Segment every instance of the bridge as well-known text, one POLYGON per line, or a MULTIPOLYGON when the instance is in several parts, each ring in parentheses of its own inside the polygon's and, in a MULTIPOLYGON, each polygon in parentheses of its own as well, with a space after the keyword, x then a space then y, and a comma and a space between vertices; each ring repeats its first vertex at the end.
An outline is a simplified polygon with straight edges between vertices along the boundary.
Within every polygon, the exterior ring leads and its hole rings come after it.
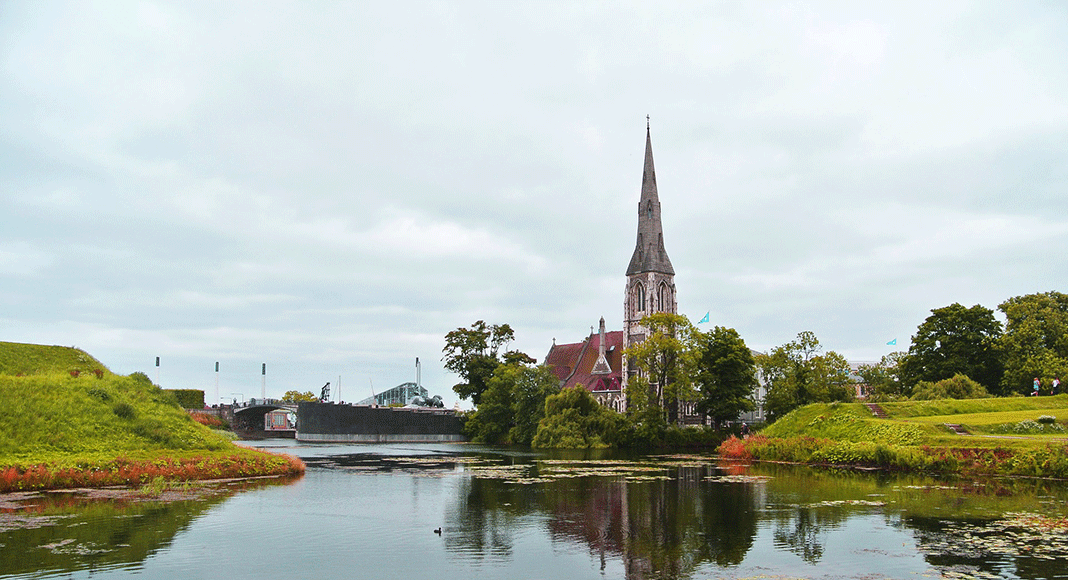
POLYGON ((271 411, 282 409, 297 413, 297 403, 290 401, 285 401, 276 399, 252 398, 245 402, 241 402, 234 405, 232 410, 233 414, 232 428, 234 432, 243 437, 260 437, 276 435, 283 433, 294 433, 295 429, 275 429, 269 430, 265 429, 264 418, 271 411))

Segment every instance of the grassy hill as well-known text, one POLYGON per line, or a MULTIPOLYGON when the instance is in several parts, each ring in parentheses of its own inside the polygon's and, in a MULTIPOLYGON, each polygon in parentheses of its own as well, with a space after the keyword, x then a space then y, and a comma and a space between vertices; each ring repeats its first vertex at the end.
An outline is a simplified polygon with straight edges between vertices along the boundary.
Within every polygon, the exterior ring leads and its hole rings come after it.
POLYGON ((96 370, 107 371, 106 367, 87 353, 74 347, 51 346, 8 342, 0 342, 0 375, 30 375, 56 373, 66 374, 71 372, 92 374, 96 370))
POLYGON ((82 485, 143 482, 156 476, 189 479, 282 473, 296 468, 288 459, 238 447, 223 436, 195 422, 170 393, 161 390, 139 372, 127 377, 113 374, 89 354, 74 348, 0 342, 0 408, 6 411, 6 419, 0 423, 0 490, 41 487, 65 487, 67 483, 82 485))
POLYGON ((1019 475, 1068 478, 1068 394, 1048 397, 1026 397, 967 400, 913 401, 881 404, 888 418, 875 418, 867 407, 861 403, 813 404, 795 410, 748 440, 729 439, 719 450, 724 456, 798 462, 944 472, 1019 475), (970 435, 955 434, 948 424, 963 426, 970 435))

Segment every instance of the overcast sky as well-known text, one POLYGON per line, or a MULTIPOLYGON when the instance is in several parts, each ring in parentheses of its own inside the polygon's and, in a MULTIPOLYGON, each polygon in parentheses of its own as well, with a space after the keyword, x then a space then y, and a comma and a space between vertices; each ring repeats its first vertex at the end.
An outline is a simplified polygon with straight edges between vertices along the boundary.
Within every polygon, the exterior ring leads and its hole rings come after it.
POLYGON ((807 330, 851 360, 874 360, 907 344, 931 309, 957 302, 994 308, 1010 296, 1065 289, 1068 266, 1068 4, 1061 2, 670 2, 350 2, 60 3, 0 0, 0 340, 78 346, 120 374, 141 370, 170 388, 203 388, 212 402, 218 361, 221 398, 260 396, 260 364, 267 362, 267 395, 315 389, 342 376, 342 399, 353 401, 415 378, 414 358, 423 361, 422 384, 452 406, 457 377, 441 369, 445 333, 478 320, 513 325, 516 347, 541 360, 553 341, 578 342, 603 315, 610 329, 621 329, 625 273, 636 235, 646 123, 649 114, 666 246, 674 266, 680 314, 737 329, 751 347, 765 351, 807 330))

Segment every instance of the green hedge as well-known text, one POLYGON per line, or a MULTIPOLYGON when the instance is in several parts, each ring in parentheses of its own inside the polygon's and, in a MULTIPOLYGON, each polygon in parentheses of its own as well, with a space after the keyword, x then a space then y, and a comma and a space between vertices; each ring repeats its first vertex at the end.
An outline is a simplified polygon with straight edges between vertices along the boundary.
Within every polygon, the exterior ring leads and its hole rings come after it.
POLYGON ((203 409, 205 405, 204 398, 204 391, 195 389, 167 389, 166 391, 174 394, 179 404, 186 409, 203 409))

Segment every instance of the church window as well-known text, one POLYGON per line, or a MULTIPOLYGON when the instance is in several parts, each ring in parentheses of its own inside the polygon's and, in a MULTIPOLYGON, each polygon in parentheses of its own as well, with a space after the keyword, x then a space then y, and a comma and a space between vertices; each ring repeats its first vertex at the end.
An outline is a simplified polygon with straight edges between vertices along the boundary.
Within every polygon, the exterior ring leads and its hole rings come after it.
POLYGON ((657 311, 661 312, 665 312, 665 304, 666 284, 660 284, 657 294, 657 311))
POLYGON ((645 290, 643 285, 639 282, 635 284, 635 303, 638 310, 641 311, 645 309, 645 290))

